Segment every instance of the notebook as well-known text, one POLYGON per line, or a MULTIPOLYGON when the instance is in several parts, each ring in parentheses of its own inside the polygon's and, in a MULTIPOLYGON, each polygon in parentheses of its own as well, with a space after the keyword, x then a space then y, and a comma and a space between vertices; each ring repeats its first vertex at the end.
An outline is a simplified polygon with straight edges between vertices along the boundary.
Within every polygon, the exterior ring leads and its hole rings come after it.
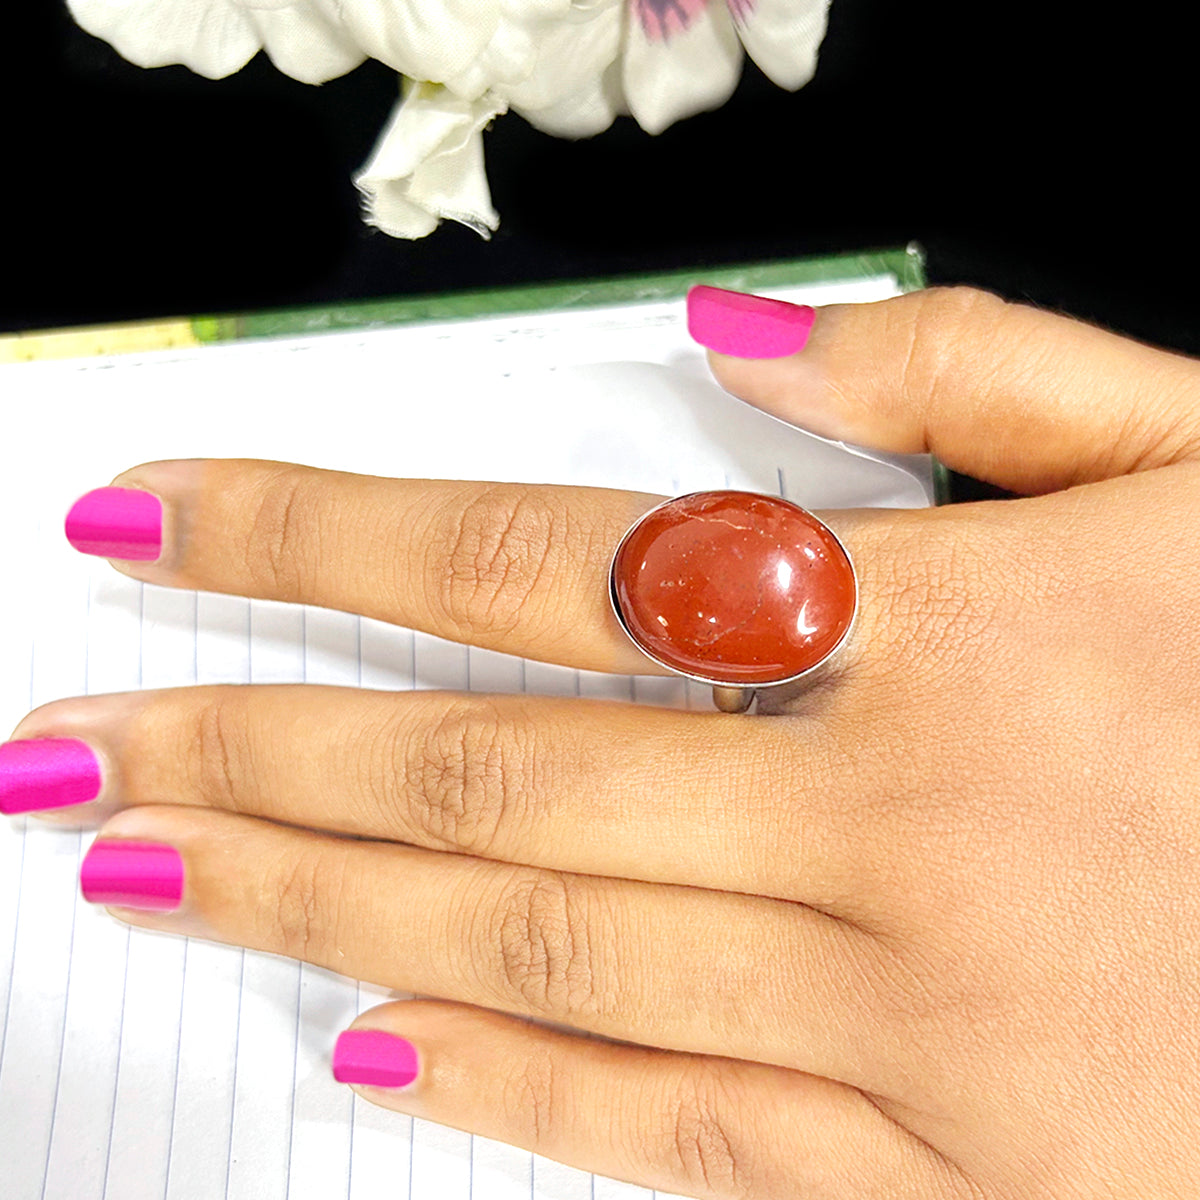
MULTIPOLYGON (((7 432, 0 450, 0 495, 9 563, 0 608, 0 722, 6 734, 32 706, 67 695, 210 683, 302 682, 400 690, 438 688, 606 697, 640 703, 708 709, 706 689, 681 680, 600 676, 459 646, 348 614, 143 586, 68 548, 61 521, 73 498, 137 462, 170 457, 251 456, 378 474, 602 485, 669 494, 726 486, 782 494, 809 507, 929 505, 936 497, 935 467, 927 458, 877 455, 803 434, 730 398, 712 382, 701 351, 687 338, 682 298, 689 283, 702 281, 809 303, 877 300, 922 285, 920 254, 914 250, 474 295, 0 339, 0 396, 7 432)), ((377 1200, 631 1200, 653 1194, 469 1134, 373 1108, 330 1077, 334 1037, 356 1014, 393 994, 289 959, 125 928, 78 897, 77 869, 93 833, 49 828, 29 817, 0 821, 0 1194, 7 1200, 377 1200)))

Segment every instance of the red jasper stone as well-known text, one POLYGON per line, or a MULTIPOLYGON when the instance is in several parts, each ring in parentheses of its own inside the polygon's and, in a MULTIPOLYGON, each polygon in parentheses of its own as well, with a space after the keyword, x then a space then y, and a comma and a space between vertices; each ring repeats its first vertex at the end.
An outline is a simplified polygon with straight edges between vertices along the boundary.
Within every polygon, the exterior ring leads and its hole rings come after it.
POLYGON ((805 510, 777 497, 734 491, 715 491, 682 496, 651 511, 628 533, 616 552, 612 569, 612 594, 632 638, 648 656, 672 669, 716 683, 737 686, 760 686, 785 681, 817 665, 839 645, 853 621, 857 592, 854 572, 846 553, 827 527, 805 510))

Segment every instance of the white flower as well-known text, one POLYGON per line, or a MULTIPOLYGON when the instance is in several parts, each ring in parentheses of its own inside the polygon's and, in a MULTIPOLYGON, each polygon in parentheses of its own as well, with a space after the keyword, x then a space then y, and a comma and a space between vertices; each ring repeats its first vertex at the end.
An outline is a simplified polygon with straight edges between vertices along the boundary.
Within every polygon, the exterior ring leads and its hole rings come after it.
POLYGON ((658 133, 683 116, 719 106, 732 94, 740 75, 744 50, 779 86, 794 90, 813 77, 829 0, 67 0, 80 26, 111 43, 126 59, 145 67, 181 63, 212 79, 236 72, 261 48, 285 74, 317 84, 350 70, 368 57, 377 58, 411 80, 366 166, 357 177, 369 222, 398 237, 424 237, 443 217, 461 221, 486 236, 499 224, 485 181, 482 133, 492 119, 512 108, 545 132, 568 137, 590 136, 605 129, 617 115, 631 113, 648 132, 658 133))
POLYGON ((221 78, 239 70, 262 48, 280 70, 306 83, 319 83, 347 72, 370 56, 342 24, 336 0, 293 3, 288 0, 68 0, 68 7, 78 23, 87 31, 109 42, 127 59, 142 68, 181 64, 208 78, 221 78))
POLYGON ((407 84, 405 98, 392 115, 367 164, 354 178, 365 199, 365 220, 396 237, 415 238, 426 236, 446 217, 461 222, 487 238, 499 226, 499 216, 492 207, 483 161, 482 129, 505 110, 502 102, 467 102, 439 84, 407 84))
POLYGON ((770 79, 780 86, 793 91, 807 83, 815 73, 818 49, 825 32, 828 0, 630 0, 631 17, 624 39, 622 70, 623 91, 630 112, 647 132, 658 133, 680 118, 721 106, 733 92, 741 73, 743 48, 770 79))

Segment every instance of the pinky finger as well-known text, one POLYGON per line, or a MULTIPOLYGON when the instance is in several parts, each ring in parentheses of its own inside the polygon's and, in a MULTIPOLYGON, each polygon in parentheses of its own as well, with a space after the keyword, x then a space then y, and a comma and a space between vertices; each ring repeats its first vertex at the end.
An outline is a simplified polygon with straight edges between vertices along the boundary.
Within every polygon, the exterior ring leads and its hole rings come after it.
POLYGON ((375 1104, 524 1148, 572 1166, 647 1187, 707 1200, 825 1200, 852 1195, 861 1200, 956 1200, 971 1193, 957 1168, 886 1116, 858 1090, 833 1081, 768 1065, 612 1043, 557 1031, 482 1009, 437 1001, 418 1000, 387 1004, 364 1014, 339 1039, 334 1056, 334 1075, 375 1104))

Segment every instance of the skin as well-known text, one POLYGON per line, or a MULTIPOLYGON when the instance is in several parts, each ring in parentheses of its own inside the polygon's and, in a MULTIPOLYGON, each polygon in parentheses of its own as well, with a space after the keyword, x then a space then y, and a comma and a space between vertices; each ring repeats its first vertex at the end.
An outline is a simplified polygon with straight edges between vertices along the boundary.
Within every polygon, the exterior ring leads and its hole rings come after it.
MULTIPOLYGON (((104 834, 173 844, 186 861, 185 903, 176 914, 116 913, 130 923, 283 953, 433 999, 383 1005, 354 1023, 411 1039, 422 1058, 419 1079, 408 1089, 358 1088, 369 1100, 650 1187, 702 1197, 808 1200, 1078 1200, 1200 1195, 1200 1034, 1199 622, 1200 365, 974 291, 935 290, 877 304, 819 309, 809 345, 796 357, 759 362, 712 356, 716 377, 737 396, 814 430, 891 450, 921 452, 1030 497, 929 511, 826 514, 860 571, 860 622, 834 676, 775 715, 746 718, 552 698, 398 694, 310 687, 205 688, 59 701, 28 716, 15 737, 82 737, 101 754, 106 786, 92 811, 104 834)), ((114 482, 154 490, 166 504, 166 550, 156 564, 113 564, 147 582, 340 607, 482 646, 582 668, 646 672, 606 608, 607 555, 627 524, 658 498, 599 490, 378 480, 259 462, 200 461, 140 466, 114 482)))

